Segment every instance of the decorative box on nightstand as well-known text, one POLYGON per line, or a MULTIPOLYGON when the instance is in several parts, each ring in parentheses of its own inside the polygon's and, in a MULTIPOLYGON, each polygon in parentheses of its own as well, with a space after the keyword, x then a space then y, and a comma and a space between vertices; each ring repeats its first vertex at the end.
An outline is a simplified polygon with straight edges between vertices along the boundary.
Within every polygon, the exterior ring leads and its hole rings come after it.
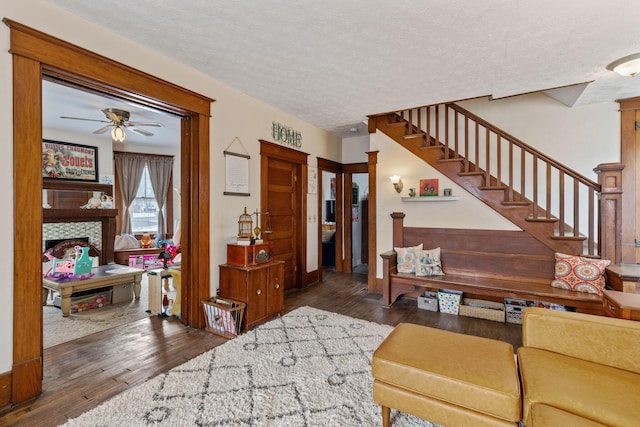
POLYGON ((273 243, 268 242, 266 243, 256 244, 247 246, 231 244, 227 244, 227 264, 239 266, 252 266, 270 262, 273 258, 273 243))

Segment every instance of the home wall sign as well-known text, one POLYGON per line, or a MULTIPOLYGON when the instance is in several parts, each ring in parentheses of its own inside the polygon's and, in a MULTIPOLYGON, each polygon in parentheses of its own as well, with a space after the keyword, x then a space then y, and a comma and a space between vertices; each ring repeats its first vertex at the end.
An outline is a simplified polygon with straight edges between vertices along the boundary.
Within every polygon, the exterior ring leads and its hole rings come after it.
POLYGON ((300 132, 296 131, 291 127, 287 127, 279 123, 272 122, 272 135, 273 139, 285 145, 293 146, 297 148, 301 148, 302 142, 302 136, 300 132))
POLYGON ((50 140, 43 140, 42 145, 42 178, 98 182, 98 166, 97 147, 69 143, 50 140))

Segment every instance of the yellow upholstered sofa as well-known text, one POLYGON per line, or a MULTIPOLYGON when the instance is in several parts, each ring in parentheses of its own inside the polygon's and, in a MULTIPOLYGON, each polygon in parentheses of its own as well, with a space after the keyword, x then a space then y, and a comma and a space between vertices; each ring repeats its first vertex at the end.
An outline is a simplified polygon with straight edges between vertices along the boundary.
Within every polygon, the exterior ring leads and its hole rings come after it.
POLYGON ((526 308, 523 315, 523 346, 518 349, 518 364, 522 388, 523 408, 523 420, 527 427, 546 426, 640 426, 640 322, 583 314, 557 311, 540 308, 526 308))

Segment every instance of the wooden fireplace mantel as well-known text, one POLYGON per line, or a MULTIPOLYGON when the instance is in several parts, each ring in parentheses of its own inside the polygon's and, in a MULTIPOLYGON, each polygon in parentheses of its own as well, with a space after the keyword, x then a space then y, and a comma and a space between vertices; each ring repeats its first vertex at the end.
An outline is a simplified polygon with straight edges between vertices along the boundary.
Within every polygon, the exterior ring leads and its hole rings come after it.
POLYGON ((43 208, 43 223, 87 222, 101 222, 102 226, 102 245, 100 259, 100 264, 102 265, 114 262, 114 246, 116 225, 117 209, 63 209, 43 208))

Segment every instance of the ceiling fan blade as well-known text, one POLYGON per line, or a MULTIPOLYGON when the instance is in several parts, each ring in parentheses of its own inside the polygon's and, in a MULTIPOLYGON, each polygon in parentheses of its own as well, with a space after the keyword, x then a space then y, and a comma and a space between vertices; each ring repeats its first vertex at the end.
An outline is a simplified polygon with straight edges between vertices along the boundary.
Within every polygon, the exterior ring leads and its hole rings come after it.
POLYGON ((131 126, 132 127, 128 127, 128 129, 145 136, 153 136, 153 133, 149 132, 145 130, 136 128, 131 126))
POLYGON ((110 121, 93 119, 81 118, 76 117, 60 116, 61 119, 67 119, 78 120, 89 121, 105 123, 110 123, 110 121))
POLYGON ((164 127, 164 125, 162 123, 158 122, 127 122, 126 124, 129 126, 149 126, 160 127, 164 127))
POLYGON ((102 134, 107 132, 112 126, 113 125, 107 125, 93 132, 95 134, 102 134))

